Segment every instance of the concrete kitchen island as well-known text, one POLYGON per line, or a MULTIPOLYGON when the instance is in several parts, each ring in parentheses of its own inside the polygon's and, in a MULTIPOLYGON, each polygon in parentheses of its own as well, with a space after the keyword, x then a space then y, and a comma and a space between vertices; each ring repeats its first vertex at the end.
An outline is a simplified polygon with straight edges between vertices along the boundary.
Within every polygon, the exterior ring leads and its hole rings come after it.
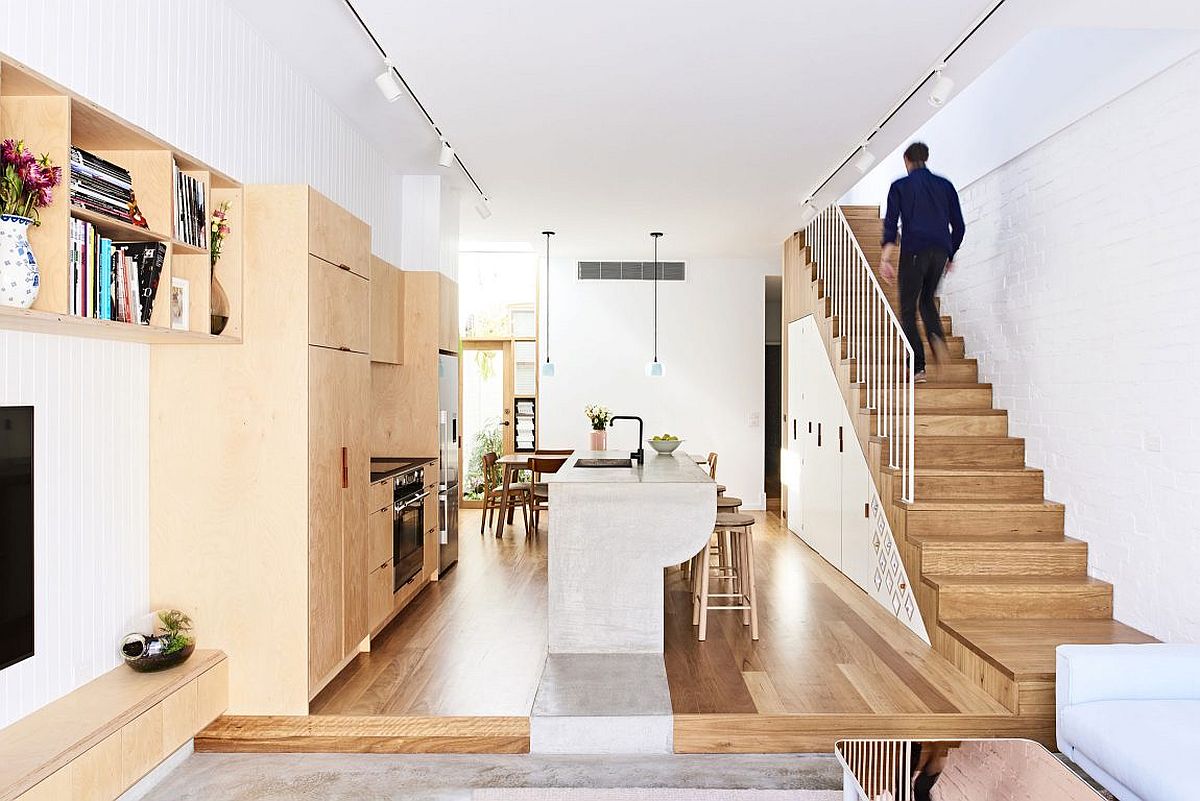
POLYGON ((548 581, 548 658, 536 696, 531 723, 531 751, 545 753, 670 753, 672 749, 672 715, 663 657, 664 627, 663 568, 687 561, 709 541, 715 519, 716 485, 689 455, 679 452, 669 456, 647 453, 645 464, 628 467, 579 467, 580 460, 628 459, 628 452, 577 452, 556 474, 544 476, 549 486, 548 581))

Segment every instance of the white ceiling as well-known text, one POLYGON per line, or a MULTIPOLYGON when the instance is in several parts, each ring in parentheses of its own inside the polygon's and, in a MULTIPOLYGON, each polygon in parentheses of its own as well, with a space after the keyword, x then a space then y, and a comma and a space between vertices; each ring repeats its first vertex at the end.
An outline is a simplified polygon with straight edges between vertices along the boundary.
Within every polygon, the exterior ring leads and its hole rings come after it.
MULTIPOLYGON (((663 257, 778 254, 778 243, 795 227, 798 201, 991 4, 986 0, 851 0, 821 4, 791 0, 746 0, 736 3, 687 0, 617 0, 586 4, 561 0, 524 0, 515 3, 358 0, 355 5, 491 198, 494 215, 485 221, 464 208, 462 237, 478 241, 534 241, 545 227, 557 230, 556 251, 600 258, 646 256, 649 230, 664 230, 663 257)), ((341 0, 230 0, 306 78, 406 172, 436 173, 437 141, 407 98, 388 105, 372 84, 383 65, 341 0)))

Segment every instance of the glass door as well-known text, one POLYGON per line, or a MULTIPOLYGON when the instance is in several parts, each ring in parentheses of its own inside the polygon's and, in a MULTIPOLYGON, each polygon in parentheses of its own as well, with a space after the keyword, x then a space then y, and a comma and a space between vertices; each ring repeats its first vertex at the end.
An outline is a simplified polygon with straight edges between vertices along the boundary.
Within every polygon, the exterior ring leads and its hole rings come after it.
POLYGON ((484 480, 482 461, 485 453, 493 452, 500 456, 514 451, 513 367, 511 342, 506 340, 463 340, 461 357, 461 418, 463 450, 463 479, 461 483, 463 506, 478 506, 482 500, 484 480))

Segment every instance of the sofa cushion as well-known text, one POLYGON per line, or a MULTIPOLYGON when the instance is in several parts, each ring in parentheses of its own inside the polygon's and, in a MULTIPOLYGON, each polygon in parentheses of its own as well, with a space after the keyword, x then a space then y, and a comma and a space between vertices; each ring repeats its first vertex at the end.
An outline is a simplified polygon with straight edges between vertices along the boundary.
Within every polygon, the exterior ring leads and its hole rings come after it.
POLYGON ((1192 797, 1195 790, 1196 760, 1200 752, 1200 700, 1164 700, 1138 701, 1118 700, 1092 702, 1064 707, 1059 713, 1059 736, 1145 801, 1170 801, 1192 797))

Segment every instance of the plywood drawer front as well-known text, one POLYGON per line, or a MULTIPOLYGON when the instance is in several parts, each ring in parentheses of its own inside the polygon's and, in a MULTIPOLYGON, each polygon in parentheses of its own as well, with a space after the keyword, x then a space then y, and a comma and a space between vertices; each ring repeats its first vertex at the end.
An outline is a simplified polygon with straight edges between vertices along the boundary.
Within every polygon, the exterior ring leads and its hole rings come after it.
POLYGON ((385 508, 390 509, 392 505, 393 495, 393 482, 390 478, 383 481, 371 484, 369 492, 369 511, 374 512, 385 508))
POLYGON ((390 507, 371 514, 368 521, 368 541, 366 565, 369 572, 379 567, 392 558, 393 548, 393 520, 392 511, 390 507))
POLYGON ((390 561, 368 574, 368 611, 370 628, 373 632, 393 610, 393 568, 390 561))
POLYGON ((309 344, 366 353, 369 348, 369 280, 310 256, 309 265, 309 344))
POLYGON ((162 747, 164 759, 193 737, 197 730, 198 681, 194 681, 162 700, 162 747))
POLYGON ((197 696, 195 730, 200 731, 228 709, 229 681, 227 660, 224 660, 200 676, 197 683, 197 696))
POLYGON ((167 755, 163 751, 163 710, 161 703, 156 705, 123 727, 121 731, 121 764, 122 790, 130 787, 154 768, 167 755))
POLYGON ((370 276, 371 231, 367 224, 319 193, 310 189, 309 194, 309 252, 335 265, 341 265, 366 279, 370 276))
POLYGON ((17 801, 63 801, 71 798, 72 785, 71 780, 71 766, 69 765, 52 774, 21 795, 17 797, 17 801))
POLYGON ((122 732, 118 730, 89 749, 71 763, 71 798, 75 801, 111 801, 124 791, 122 784, 122 732))

